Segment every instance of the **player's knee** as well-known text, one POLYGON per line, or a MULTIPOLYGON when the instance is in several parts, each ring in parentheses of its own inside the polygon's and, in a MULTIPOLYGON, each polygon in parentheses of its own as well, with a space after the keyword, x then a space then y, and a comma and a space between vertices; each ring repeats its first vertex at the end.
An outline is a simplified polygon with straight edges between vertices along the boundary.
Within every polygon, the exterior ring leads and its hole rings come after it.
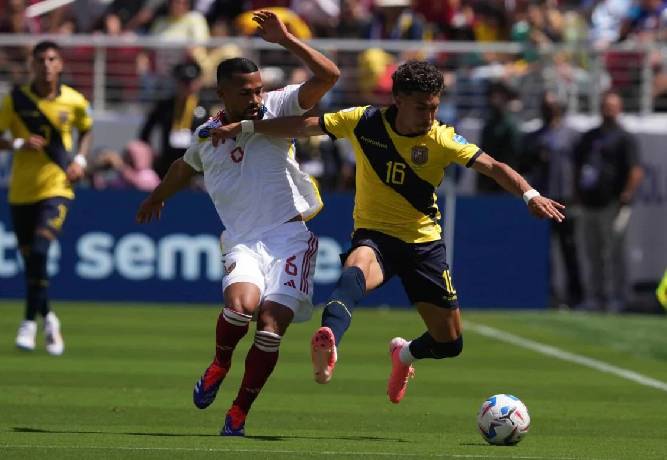
POLYGON ((254 346, 260 350, 266 352, 271 353, 278 352, 280 345, 282 337, 278 334, 274 332, 263 330, 258 330, 255 335, 254 342, 254 346))
POLYGON ((452 358, 457 356, 461 354, 463 349, 463 340, 461 335, 456 340, 448 342, 434 342, 432 348, 433 357, 436 359, 452 358))
POLYGON ((245 292, 238 292, 225 296, 225 307, 240 313, 248 315, 253 315, 258 307, 258 300, 255 295, 245 292))

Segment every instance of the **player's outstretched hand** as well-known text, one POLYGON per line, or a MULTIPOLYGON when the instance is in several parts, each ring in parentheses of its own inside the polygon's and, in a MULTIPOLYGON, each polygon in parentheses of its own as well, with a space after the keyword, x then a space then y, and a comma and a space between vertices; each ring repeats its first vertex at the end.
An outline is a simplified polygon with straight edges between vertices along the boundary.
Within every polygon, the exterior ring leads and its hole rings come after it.
POLYGON ((285 25, 278 17, 275 13, 265 10, 261 10, 254 12, 252 19, 258 24, 260 36, 267 42, 280 44, 287 40, 290 34, 285 25))
POLYGON ((562 212, 565 208, 565 205, 543 196, 538 196, 531 199, 528 204, 528 208, 533 215, 539 218, 545 218, 552 219, 558 222, 561 222, 566 218, 562 212))
POLYGON ((152 219, 160 220, 162 210, 164 206, 164 202, 156 200, 150 196, 142 202, 136 215, 136 222, 141 224, 145 223, 149 223, 152 219))
POLYGON ((83 167, 79 163, 73 162, 67 167, 66 174, 67 178, 70 183, 74 183, 78 181, 84 177, 85 171, 83 167))
POLYGON ((211 139, 213 146, 217 147, 220 143, 224 143, 226 139, 228 139, 237 136, 241 131, 241 126, 240 122, 235 122, 237 123, 232 123, 215 128, 211 129, 211 139))

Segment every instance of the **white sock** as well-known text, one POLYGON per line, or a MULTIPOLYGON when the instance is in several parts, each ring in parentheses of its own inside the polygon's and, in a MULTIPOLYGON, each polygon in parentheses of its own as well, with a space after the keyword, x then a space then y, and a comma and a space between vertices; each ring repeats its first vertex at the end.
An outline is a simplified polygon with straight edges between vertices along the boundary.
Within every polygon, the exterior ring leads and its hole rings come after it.
POLYGON ((414 362, 416 359, 411 353, 409 347, 409 346, 411 342, 407 342, 401 349, 399 353, 399 358, 402 363, 408 365, 414 362))

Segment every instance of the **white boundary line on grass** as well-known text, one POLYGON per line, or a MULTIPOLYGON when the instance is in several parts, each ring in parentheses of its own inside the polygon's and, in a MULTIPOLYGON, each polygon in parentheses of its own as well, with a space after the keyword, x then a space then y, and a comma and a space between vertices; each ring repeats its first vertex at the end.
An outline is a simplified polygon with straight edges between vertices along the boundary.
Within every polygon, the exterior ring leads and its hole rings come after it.
MULTIPOLYGON (((219 448, 157 447, 125 446, 77 446, 55 445, 0 445, 0 452, 3 449, 52 449, 75 450, 108 450, 131 451, 167 451, 200 452, 241 453, 297 454, 304 455, 304 451, 290 450, 278 450, 219 448)), ((478 455, 470 454, 425 454, 423 453, 417 454, 406 452, 383 452, 361 451, 324 451, 316 453, 314 451, 311 455, 324 456, 337 456, 341 455, 362 456, 414 457, 447 458, 458 458, 481 459, 493 458, 527 460, 576 460, 572 457, 517 456, 478 455)))
POLYGON ((485 337, 491 338, 562 360, 574 363, 597 370, 601 372, 611 374, 636 383, 663 391, 667 392, 667 383, 621 367, 615 366, 599 360, 572 353, 559 348, 517 336, 486 325, 471 322, 466 320, 465 323, 466 328, 485 337))

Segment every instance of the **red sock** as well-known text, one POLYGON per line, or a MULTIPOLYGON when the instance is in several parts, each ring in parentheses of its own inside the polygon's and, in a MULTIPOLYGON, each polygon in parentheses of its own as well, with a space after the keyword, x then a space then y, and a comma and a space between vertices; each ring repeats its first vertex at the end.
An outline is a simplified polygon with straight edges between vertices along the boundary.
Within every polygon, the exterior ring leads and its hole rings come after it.
POLYGON ((237 344, 247 333, 251 316, 246 314, 237 312, 229 308, 224 308, 218 318, 216 329, 216 354, 215 359, 220 366, 227 368, 231 365, 232 355, 237 344))
POLYGON ((248 413, 252 404, 259 394, 274 369, 279 357, 279 348, 281 337, 275 333, 263 331, 258 331, 255 336, 255 340, 248 353, 245 362, 245 373, 237 396, 233 404, 239 407, 244 413, 248 413))

